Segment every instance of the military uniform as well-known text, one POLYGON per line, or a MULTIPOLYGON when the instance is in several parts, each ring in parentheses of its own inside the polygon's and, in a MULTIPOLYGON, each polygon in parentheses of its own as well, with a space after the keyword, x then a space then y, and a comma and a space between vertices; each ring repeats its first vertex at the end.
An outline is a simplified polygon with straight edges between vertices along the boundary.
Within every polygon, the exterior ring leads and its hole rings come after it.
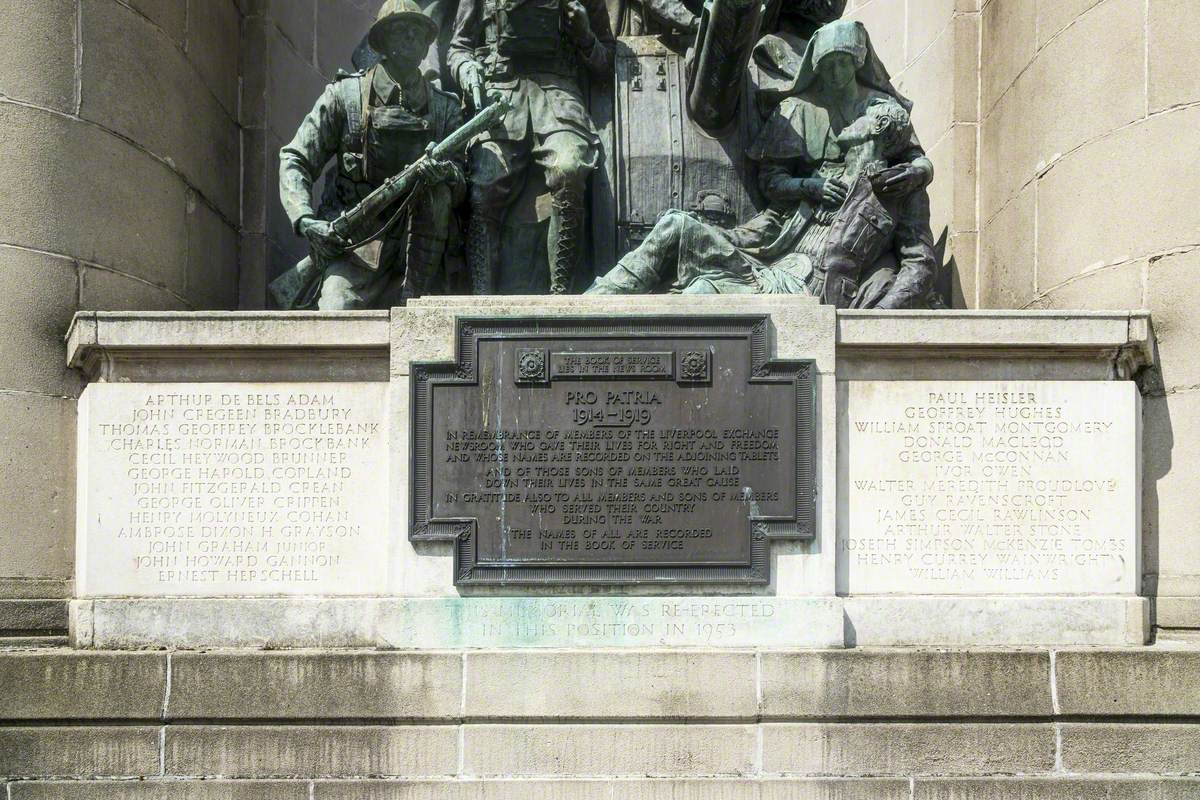
MULTIPOLYGON (((297 232, 306 216, 330 220, 357 204, 382 183, 421 157, 429 143, 440 140, 464 123, 459 102, 455 95, 440 90, 417 72, 405 85, 399 85, 380 64, 365 71, 341 76, 328 87, 301 124, 293 140, 280 151, 280 190, 282 203, 297 232), (318 212, 311 205, 311 188, 329 160, 336 157, 336 169, 328 180, 318 212)), ((324 262, 318 301, 313 290, 299 300, 296 307, 311 307, 315 301, 321 310, 345 310, 398 305, 429 290, 445 275, 443 262, 452 219, 452 209, 465 195, 464 167, 455 164, 450 182, 419 188, 403 211, 382 224, 383 235, 341 258, 324 262)))
POLYGON ((510 203, 518 195, 531 164, 542 168, 551 198, 550 231, 548 245, 552 292, 565 292, 577 262, 583 234, 583 192, 586 179, 598 162, 599 139, 587 111, 577 77, 581 65, 596 74, 611 74, 614 45, 604 0, 584 0, 592 32, 588 41, 573 41, 559 0, 461 0, 447 61, 460 87, 465 85, 464 69, 479 69, 489 93, 501 95, 513 105, 503 122, 478 139, 469 152, 471 218, 467 254, 475 294, 493 294, 500 256, 500 227, 510 203))

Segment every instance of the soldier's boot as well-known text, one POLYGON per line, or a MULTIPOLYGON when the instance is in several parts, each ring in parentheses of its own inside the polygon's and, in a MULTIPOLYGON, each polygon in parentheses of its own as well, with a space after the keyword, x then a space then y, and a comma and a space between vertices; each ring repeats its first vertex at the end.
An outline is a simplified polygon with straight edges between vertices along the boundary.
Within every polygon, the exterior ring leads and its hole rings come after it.
POLYGON ((493 295, 496 291, 496 276, 500 246, 500 227, 498 222, 487 218, 476 210, 472 213, 467 232, 467 261, 472 283, 472 291, 474 295, 493 295))
POLYGON ((430 292, 442 270, 447 239, 420 234, 414 231, 409 234, 406 252, 406 269, 403 290, 405 300, 420 297, 430 292))
POLYGON ((562 187, 552 193, 552 212, 549 225, 548 240, 550 279, 550 294, 564 294, 569 292, 579 262, 583 231, 584 215, 582 192, 572 187, 562 187))

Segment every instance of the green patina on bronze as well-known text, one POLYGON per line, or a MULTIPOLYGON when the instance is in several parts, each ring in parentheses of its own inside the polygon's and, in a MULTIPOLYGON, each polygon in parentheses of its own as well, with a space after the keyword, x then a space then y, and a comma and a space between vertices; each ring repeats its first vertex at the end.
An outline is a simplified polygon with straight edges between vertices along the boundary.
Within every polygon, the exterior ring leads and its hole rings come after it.
POLYGON ((706 220, 702 211, 672 210, 660 218, 643 242, 589 289, 594 294, 643 293, 666 287, 681 293, 758 293, 813 294, 838 307, 907 308, 926 304, 936 265, 926 190, 933 170, 910 126, 911 103, 895 90, 861 23, 840 20, 820 28, 808 44, 798 72, 748 152, 757 167, 759 187, 769 207, 740 226, 725 229, 706 220))

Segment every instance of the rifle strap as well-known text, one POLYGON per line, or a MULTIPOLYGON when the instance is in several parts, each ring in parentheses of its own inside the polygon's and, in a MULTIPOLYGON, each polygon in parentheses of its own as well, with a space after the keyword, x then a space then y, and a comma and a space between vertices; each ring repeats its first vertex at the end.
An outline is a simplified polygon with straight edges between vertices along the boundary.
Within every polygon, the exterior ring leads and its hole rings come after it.
POLYGON ((361 121, 358 127, 357 146, 363 160, 363 176, 371 175, 369 159, 369 150, 367 144, 372 123, 372 107, 371 102, 372 90, 376 70, 380 68, 378 64, 368 69, 360 79, 360 107, 361 121))

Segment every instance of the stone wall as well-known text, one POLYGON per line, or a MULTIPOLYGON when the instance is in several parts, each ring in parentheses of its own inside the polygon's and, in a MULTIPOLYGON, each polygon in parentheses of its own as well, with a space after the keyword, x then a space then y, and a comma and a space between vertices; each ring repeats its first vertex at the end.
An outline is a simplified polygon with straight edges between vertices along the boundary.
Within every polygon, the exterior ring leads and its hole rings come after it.
POLYGON ((937 173, 930 190, 932 231, 953 279, 950 299, 954 307, 977 307, 976 248, 976 160, 978 121, 979 0, 850 0, 846 16, 863 21, 883 62, 887 66, 899 91, 915 103, 913 123, 937 173))
POLYGON ((238 230, 241 215, 238 104, 240 10, 233 0, 0 0, 0 232, 0 470, 0 631, 32 631, 65 627, 63 603, 43 601, 68 594, 74 521, 74 428, 79 376, 66 368, 62 336, 77 309, 236 308, 238 230))
POLYGON ((278 154, 338 69, 352 70, 351 56, 374 19, 381 0, 250 0, 243 29, 243 54, 246 63, 242 102, 245 150, 244 202, 246 209, 242 245, 241 307, 250 309, 267 307, 267 282, 306 254, 305 244, 294 232, 278 200, 278 154))
POLYGON ((1200 653, 1193 651, 857 651, 554 652, 86 653, 63 651, 0 654, 0 684, 11 688, 0 714, 0 775, 10 798, 226 798, 348 800, 551 798, 690 800, 1037 800, 1183 800, 1200 794, 1200 738, 1194 715, 1200 713, 1200 653))
POLYGON ((1157 595, 1157 624, 1167 627, 1200 627, 1200 522, 1195 513, 1195 477, 1200 469, 1200 368, 1194 354, 1200 309, 1200 168, 1192 147, 1200 121, 1200 83, 1193 68, 1200 21, 1195 0, 988 0, 982 11, 980 160, 978 177, 981 230, 979 306, 1001 308, 1148 309, 1153 315, 1161 361, 1161 375, 1147 376, 1152 388, 1145 402, 1144 524, 1147 594, 1157 595))

